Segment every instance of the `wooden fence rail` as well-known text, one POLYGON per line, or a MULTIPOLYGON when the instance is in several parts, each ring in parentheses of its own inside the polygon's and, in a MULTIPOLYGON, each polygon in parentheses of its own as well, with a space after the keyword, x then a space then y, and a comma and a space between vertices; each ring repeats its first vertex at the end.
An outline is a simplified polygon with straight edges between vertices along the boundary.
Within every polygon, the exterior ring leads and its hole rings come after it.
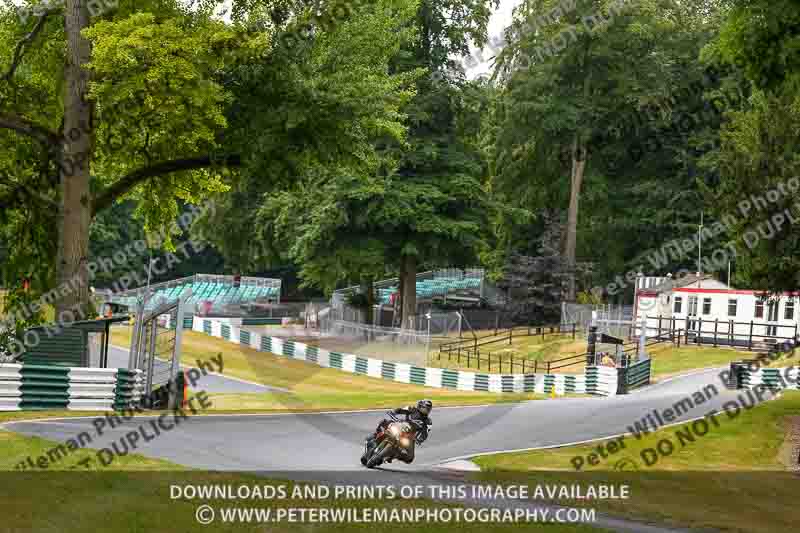
POLYGON ((766 322, 741 322, 733 320, 705 319, 701 316, 678 319, 673 317, 653 316, 647 316, 648 325, 651 321, 658 321, 656 326, 647 326, 647 330, 657 330, 659 337, 665 331, 677 330, 678 326, 683 326, 680 330, 683 334, 684 343, 710 344, 716 347, 722 345, 742 348, 753 349, 755 343, 777 344, 781 341, 792 341, 798 338, 799 331, 797 324, 782 324, 766 322))
POLYGON ((480 350, 481 347, 492 344, 503 343, 512 344, 514 338, 540 336, 543 340, 549 335, 557 335, 570 334, 574 340, 577 333, 576 324, 573 324, 533 326, 519 326, 502 331, 497 334, 492 334, 470 339, 465 339, 442 344, 439 348, 440 355, 444 353, 449 354, 455 353, 467 355, 471 351, 472 355, 476 355, 480 350))

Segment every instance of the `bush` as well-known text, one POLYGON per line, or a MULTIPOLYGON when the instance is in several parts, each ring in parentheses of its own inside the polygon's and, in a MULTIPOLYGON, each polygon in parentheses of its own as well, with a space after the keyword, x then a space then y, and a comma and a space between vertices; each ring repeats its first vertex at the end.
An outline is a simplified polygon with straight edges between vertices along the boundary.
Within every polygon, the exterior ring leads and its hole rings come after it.
POLYGON ((352 307, 361 310, 366 309, 370 306, 368 295, 361 293, 352 293, 346 297, 346 303, 352 307))

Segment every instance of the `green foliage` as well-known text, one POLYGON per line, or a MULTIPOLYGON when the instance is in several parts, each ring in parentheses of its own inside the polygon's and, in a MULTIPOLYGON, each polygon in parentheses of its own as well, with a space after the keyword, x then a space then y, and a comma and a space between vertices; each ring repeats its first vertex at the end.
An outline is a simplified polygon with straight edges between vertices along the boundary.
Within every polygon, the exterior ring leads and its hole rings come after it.
POLYGON ((346 300, 346 304, 356 309, 365 309, 369 308, 371 304, 369 296, 367 294, 359 293, 351 293, 347 295, 346 300))
MULTIPOLYGON (((537 258, 536 273, 516 276, 555 286, 562 272, 559 240, 543 253, 541 240, 564 223, 574 156, 584 155, 586 164, 578 224, 578 255, 598 265, 587 284, 603 284, 630 269, 664 272, 694 265, 694 256, 678 257, 656 267, 649 257, 669 239, 693 238, 701 211, 708 225, 736 212, 743 196, 760 194, 798 175, 800 6, 788 0, 644 0, 619 4, 610 0, 576 0, 574 8, 532 32, 524 27, 563 3, 556 0, 524 0, 518 10, 493 82, 465 80, 456 59, 486 41, 488 19, 496 0, 378 0, 351 5, 338 0, 317 6, 290 0, 233 2, 230 22, 212 16, 219 2, 206 0, 190 7, 174 0, 122 0, 117 8, 94 18, 83 34, 91 41, 92 189, 97 208, 92 228, 91 257, 101 257, 172 222, 184 205, 214 198, 215 206, 190 232, 214 248, 180 265, 170 276, 200 271, 259 272, 278 267, 297 272, 304 286, 330 291, 345 283, 363 285, 398 273, 403 257, 413 256, 419 268, 484 264, 494 280, 504 280, 514 257, 537 258), (609 20, 600 29, 586 27, 586 16, 603 14, 609 20), (142 172, 167 163, 167 169, 142 172)), ((53 288, 60 206, 58 145, 0 125, 0 262, 12 307, 53 288), (30 292, 18 295, 14 289, 25 276, 33 280, 30 292)), ((13 114, 59 135, 63 120, 64 18, 60 12, 47 18, 9 82, 0 80, 0 118, 13 114)), ((792 224, 750 246, 745 241, 764 221, 780 213, 799 214, 794 193, 760 211, 752 211, 705 245, 712 249, 732 240, 737 243, 737 281, 757 288, 797 289, 799 231, 792 224)), ((0 10, 0 74, 10 67, 16 44, 31 32, 35 19, 22 23, 8 8, 0 10)), ((542 300, 526 310, 554 308, 555 299, 528 292, 527 301, 542 300)), ((118 269, 95 277, 93 285, 108 285, 122 272, 118 269)), ((600 295, 584 291, 578 299, 594 302, 600 295)))
POLYGON ((728 114, 729 121, 720 127, 718 148, 704 158, 702 163, 717 172, 720 180, 709 185, 706 190, 709 203, 716 214, 731 226, 730 239, 736 251, 735 283, 772 292, 795 291, 799 286, 797 251, 800 241, 798 191, 791 186, 800 174, 800 138, 797 133, 800 128, 800 77, 797 72, 800 61, 800 7, 796 2, 748 0, 734 3, 717 40, 704 51, 706 56, 741 71, 754 89, 742 108, 728 114))
MULTIPOLYGON (((217 132, 227 126, 224 111, 231 97, 214 78, 230 54, 228 49, 234 45, 236 34, 221 22, 201 20, 194 24, 182 17, 168 18, 148 13, 135 13, 121 20, 96 22, 85 34, 93 43, 92 61, 89 66, 97 81, 91 85, 91 97, 96 103, 97 126, 95 132, 97 140, 92 168, 98 176, 98 185, 107 186, 131 171, 155 163, 215 150, 217 132)), ((137 210, 144 220, 146 230, 154 231, 178 216, 178 200, 198 203, 209 194, 226 190, 221 173, 204 169, 171 174, 157 181, 150 181, 135 189, 131 196, 137 199, 137 210)))
MULTIPOLYGON (((578 255, 597 264, 594 283, 605 285, 609 279, 632 268, 656 269, 646 258, 667 240, 691 236, 695 231, 704 202, 698 182, 706 182, 715 172, 699 165, 698 159, 709 150, 721 117, 707 112, 708 99, 721 80, 705 80, 698 56, 702 47, 714 37, 721 20, 716 2, 649 1, 630 3, 612 12, 605 1, 581 1, 560 20, 543 26, 538 32, 523 31, 524 26, 535 21, 538 14, 549 12, 558 2, 534 0, 522 4, 515 21, 515 37, 500 58, 497 75, 504 83, 487 125, 493 144, 491 148, 492 190, 501 202, 534 213, 555 206, 565 211, 569 201, 573 142, 586 148, 586 165, 578 223, 578 255), (596 32, 584 24, 584 17, 601 13, 611 21, 596 32), (567 44, 551 55, 542 51, 560 38, 567 44)), ((532 243, 546 228, 534 216, 504 216, 496 222, 504 253, 536 254, 532 243)), ((661 274, 693 262, 693 258, 683 257, 657 268, 661 274)))
POLYGON ((24 290, 20 284, 13 287, 5 293, 3 304, 6 309, 10 310, 11 314, 5 316, 1 315, 2 321, 8 327, 0 327, 0 362, 12 361, 21 354, 21 348, 24 344, 24 334, 27 329, 43 322, 45 318, 43 309, 38 308, 34 311, 31 306, 40 295, 36 291, 24 290))
POLYGON ((273 239, 286 249, 290 258, 301 267, 300 274, 307 284, 318 286, 329 292, 346 280, 374 279, 387 275, 403 253, 412 253, 429 260, 444 257, 450 258, 457 264, 465 264, 481 243, 481 236, 491 207, 476 181, 465 176, 454 176, 450 181, 398 178, 332 176, 321 182, 301 185, 296 191, 279 193, 267 199, 260 213, 260 224, 270 232, 273 239))
POLYGON ((743 67, 745 73, 750 80, 760 88, 775 89, 788 79, 800 75, 800 5, 795 0, 742 0, 735 3, 725 23, 719 40, 724 59, 733 64, 743 67))
POLYGON ((483 245, 490 202, 482 180, 486 171, 477 136, 488 100, 486 88, 449 78, 435 84, 429 72, 447 68, 450 54, 465 52, 469 40, 484 41, 490 2, 467 5, 424 1, 420 3, 377 3, 374 10, 365 6, 331 28, 326 26, 312 42, 288 50, 276 47, 274 68, 236 68, 230 82, 237 102, 253 103, 240 109, 234 108, 229 120, 243 141, 255 146, 254 155, 214 218, 203 223, 203 234, 223 250, 229 262, 252 268, 288 261, 298 264, 304 284, 330 291, 347 280, 357 283, 393 273, 402 254, 415 254, 423 265, 470 263, 483 245))
MULTIPOLYGON (((396 2, 387 0, 365 6, 320 31, 313 40, 302 45, 288 46, 289 41, 278 35, 268 63, 237 63, 227 72, 224 83, 230 90, 236 103, 227 113, 231 131, 226 135, 228 144, 242 147, 249 155, 240 176, 233 180, 231 190, 219 199, 214 217, 205 221, 197 230, 223 253, 229 264, 241 270, 260 269, 282 263, 286 258, 285 249, 276 245, 272 234, 256 220, 262 203, 281 190, 294 190, 303 195, 303 182, 316 183, 322 174, 371 174, 393 165, 390 155, 376 152, 376 145, 388 142, 403 144, 405 135, 403 105, 414 95, 413 80, 421 74, 417 69, 402 73, 390 71, 390 60, 399 52, 400 46, 414 35, 408 24, 417 7, 416 2, 396 2)), ((284 31, 293 36, 295 28, 291 26, 284 31)))
POLYGON ((796 290, 800 283, 800 261, 797 256, 797 250, 800 245, 800 229, 796 223, 800 218, 800 207, 797 187, 792 187, 800 175, 800 139, 797 134, 800 123, 800 88, 795 83, 782 87, 780 95, 758 90, 751 96, 749 109, 731 114, 731 122, 722 130, 722 144, 709 163, 718 167, 721 177, 719 185, 710 189, 709 198, 720 217, 724 217, 731 223, 737 255, 737 282, 746 286, 775 292, 796 290))

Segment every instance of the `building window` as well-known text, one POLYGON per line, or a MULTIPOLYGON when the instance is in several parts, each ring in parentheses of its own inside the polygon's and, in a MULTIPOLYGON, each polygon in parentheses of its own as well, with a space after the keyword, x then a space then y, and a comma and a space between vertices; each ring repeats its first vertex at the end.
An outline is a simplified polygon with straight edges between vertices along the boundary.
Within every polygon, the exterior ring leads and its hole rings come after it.
POLYGON ((789 320, 793 320, 794 318, 794 303, 793 299, 789 299, 786 303, 785 307, 784 318, 784 319, 789 320))
POLYGON ((703 315, 707 315, 711 314, 711 298, 704 298, 703 301, 703 315))
POLYGON ((681 313, 682 303, 682 297, 676 296, 676 297, 674 301, 674 313, 681 313))
POLYGON ((754 317, 757 318, 763 318, 764 314, 764 302, 761 300, 757 300, 755 304, 755 313, 754 317))
MULTIPOLYGON (((770 322, 774 322, 778 320, 778 310, 779 300, 770 300, 768 304, 768 313, 767 320, 770 322)), ((770 335, 775 335, 775 332, 770 335)))
POLYGON ((690 296, 689 298, 688 315, 691 316, 695 316, 697 315, 697 311, 698 297, 694 296, 690 296))
POLYGON ((728 302, 728 316, 733 317, 735 317, 737 312, 737 300, 735 299, 729 299, 728 302))

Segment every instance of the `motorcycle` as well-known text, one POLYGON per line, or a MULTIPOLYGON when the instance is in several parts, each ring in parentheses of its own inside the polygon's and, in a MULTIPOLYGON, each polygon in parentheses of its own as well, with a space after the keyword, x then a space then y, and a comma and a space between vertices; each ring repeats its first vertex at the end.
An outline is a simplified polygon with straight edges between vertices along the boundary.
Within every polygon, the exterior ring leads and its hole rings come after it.
POLYGON ((417 432, 421 423, 409 420, 403 421, 398 420, 395 416, 391 416, 392 421, 375 438, 376 445, 370 450, 368 444, 361 459, 362 464, 369 469, 374 468, 386 461, 409 456, 409 450, 415 443, 417 432))

